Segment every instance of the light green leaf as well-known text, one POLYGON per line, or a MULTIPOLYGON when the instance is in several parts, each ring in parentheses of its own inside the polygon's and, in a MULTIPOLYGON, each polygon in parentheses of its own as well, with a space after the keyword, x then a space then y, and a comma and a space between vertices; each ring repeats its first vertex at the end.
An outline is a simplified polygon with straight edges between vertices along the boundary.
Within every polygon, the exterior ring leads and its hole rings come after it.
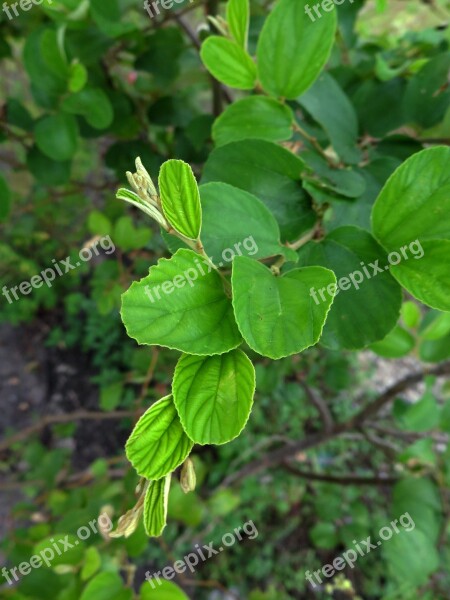
POLYGON ((408 327, 413 329, 417 327, 421 319, 421 312, 419 306, 415 302, 411 301, 407 301, 403 303, 401 310, 401 314, 404 324, 408 327))
POLYGON ((316 221, 316 215, 306 194, 302 188, 301 174, 305 169, 305 163, 291 152, 274 143, 263 140, 245 140, 231 143, 216 149, 211 153, 204 167, 202 183, 221 181, 250 192, 266 204, 275 217, 280 227, 282 239, 292 241, 311 228, 316 221))
POLYGON ((244 49, 237 43, 231 40, 217 36, 211 36, 203 43, 200 54, 203 62, 210 73, 219 81, 232 88, 245 89, 254 89, 256 82, 256 77, 257 71, 256 66, 252 59, 244 49))
POLYGON ((437 340, 442 338, 450 333, 450 313, 443 313, 437 315, 435 319, 427 326, 421 334, 422 339, 427 340, 437 340))
MULTIPOLYGON (((311 241, 299 251, 301 265, 319 265, 333 270, 338 280, 338 290, 326 322, 321 342, 332 349, 346 348, 351 349, 359 349, 384 338, 391 331, 398 321, 402 299, 401 288, 390 274, 386 254, 369 233, 354 227, 342 227, 335 230, 319 243, 311 241)), ((316 289, 315 294, 320 303, 329 297, 328 291, 316 289)))
POLYGON ((236 41, 242 48, 247 49, 248 31, 249 27, 250 13, 249 0, 228 0, 226 11, 226 18, 230 32, 236 41))
POLYGON ((91 546, 85 551, 84 562, 83 567, 80 575, 83 582, 89 579, 98 571, 101 566, 102 561, 99 552, 95 546, 91 546))
POLYGON ((141 344, 156 344, 189 353, 201 355, 220 354, 235 348, 242 342, 234 318, 231 303, 224 291, 222 279, 215 271, 208 272, 209 268, 200 256, 188 249, 179 249, 170 260, 161 259, 156 266, 150 268, 149 275, 138 282, 134 282, 127 292, 122 296, 122 318, 129 336, 136 340, 141 344))
POLYGON ((415 344, 415 340, 407 331, 397 325, 384 339, 369 346, 370 349, 378 355, 387 358, 400 358, 410 353, 415 344))
POLYGON ((47 156, 55 161, 62 162, 69 160, 73 157, 77 149, 78 143, 78 127, 75 118, 71 115, 66 115, 61 113, 59 114, 46 116, 37 122, 34 130, 36 143, 40 150, 47 156))
POLYGON ((161 578, 154 588, 146 581, 142 586, 140 590, 140 600, 189 600, 188 596, 176 585, 170 581, 169 582, 161 578))
POLYGON ((165 477, 156 481, 151 481, 147 491, 144 506, 144 526, 149 537, 160 537, 166 525, 168 500, 172 475, 170 474, 165 477))
POLYGON ((244 139, 256 138, 274 141, 282 141, 290 139, 292 135, 293 114, 291 108, 274 99, 262 96, 251 96, 237 101, 230 105, 216 120, 213 126, 212 135, 217 146, 222 146, 231 142, 244 139))
POLYGON ((255 388, 255 373, 252 363, 242 351, 234 350, 219 356, 205 357, 186 355, 181 357, 175 370, 173 385, 174 402, 184 428, 191 439, 197 444, 224 444, 237 437, 244 428, 250 415, 255 388))
POLYGON ((358 128, 358 122, 355 110, 348 97, 332 76, 327 73, 322 73, 312 87, 297 100, 308 112, 325 130, 335 151, 344 162, 352 164, 360 162, 362 152, 357 148, 358 128), (333 101, 329 102, 331 97, 333 101))
POLYGON ((55 534, 46 538, 41 540, 34 548, 34 554, 39 554, 44 550, 52 547, 51 542, 53 540, 66 539, 73 546, 70 547, 64 552, 60 554, 56 554, 51 563, 52 568, 63 565, 78 565, 81 561, 85 550, 76 535, 70 534, 67 535, 63 534, 55 534))
POLYGON ((78 62, 73 62, 70 67, 70 71, 68 87, 70 92, 74 93, 79 92, 84 88, 88 80, 88 72, 86 68, 82 63, 78 62))
POLYGON ((196 180, 190 166, 182 161, 172 159, 164 163, 161 168, 159 175, 159 186, 162 206, 165 217, 172 226, 176 230, 187 238, 194 240, 199 238, 202 218, 201 210, 200 197, 196 180))
POLYGON ((193 446, 193 442, 189 439, 184 431, 177 413, 172 396, 170 395, 163 398, 151 406, 139 420, 126 444, 126 451, 127 457, 139 475, 150 480, 157 480, 172 472, 185 461, 193 446))
POLYGON ((126 590, 121 577, 116 572, 102 572, 91 580, 81 594, 80 600, 124 600, 132 597, 131 590, 126 590))
POLYGON ((306 13, 304 3, 297 0, 279 0, 274 9, 267 19, 260 36, 257 51, 257 57, 259 78, 264 89, 272 95, 289 99, 294 99, 309 88, 319 75, 326 63, 334 42, 337 21, 336 16, 336 10, 334 6, 332 12, 322 12, 322 17, 313 22, 306 13))
POLYGON ((272 271, 260 263, 246 257, 235 257, 233 264, 232 282, 233 292, 233 305, 236 318, 240 331, 248 345, 259 354, 275 359, 298 353, 315 344, 319 340, 333 297, 327 296, 325 302, 315 303, 310 293, 311 288, 326 288, 336 283, 336 279, 332 271, 318 266, 292 270, 280 277, 273 276, 272 271))

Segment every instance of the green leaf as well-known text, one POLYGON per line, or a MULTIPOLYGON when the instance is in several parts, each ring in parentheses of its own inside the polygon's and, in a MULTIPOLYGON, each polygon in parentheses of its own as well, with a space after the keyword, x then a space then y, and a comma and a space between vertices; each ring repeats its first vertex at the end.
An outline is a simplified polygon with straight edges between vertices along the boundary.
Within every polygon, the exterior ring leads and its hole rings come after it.
POLYGON ((105 129, 109 127, 113 121, 114 115, 113 109, 110 100, 101 88, 86 88, 65 98, 62 104, 62 109, 66 112, 83 116, 89 124, 96 129, 105 129))
POLYGON ((71 93, 76 93, 81 91, 85 86, 88 80, 88 72, 86 68, 82 63, 78 62, 73 62, 70 67, 70 72, 69 79, 68 88, 71 93))
POLYGON ((106 236, 111 234, 112 224, 109 218, 101 212, 97 210, 93 210, 89 215, 88 220, 88 228, 91 234, 95 235, 106 236))
POLYGON ((411 122, 416 123, 425 128, 429 128, 442 120, 450 103, 450 90, 448 86, 448 74, 450 70, 450 51, 436 56, 428 61, 419 72, 414 75, 409 81, 406 89, 403 101, 406 118, 411 122))
POLYGON ((176 366, 173 383, 174 402, 184 428, 191 439, 197 444, 225 444, 238 436, 244 428, 250 415, 255 388, 255 373, 252 363, 242 351, 234 350, 219 356, 203 357, 183 355, 176 366))
POLYGON ((6 219, 10 211, 11 205, 11 193, 8 185, 5 179, 0 175, 0 222, 6 219))
POLYGON ((51 568, 62 565, 77 565, 81 562, 84 552, 83 546, 77 536, 70 534, 66 536, 65 534, 53 534, 53 535, 39 542, 34 548, 34 554, 38 554, 42 551, 48 548, 52 548, 52 540, 56 543, 61 550, 65 549, 63 545, 59 540, 65 540, 73 545, 59 555, 55 550, 55 555, 51 562, 51 568))
POLYGON ((86 550, 84 558, 84 564, 80 574, 82 581, 85 581, 89 579, 100 569, 102 562, 99 552, 95 546, 91 546, 86 550))
POLYGON ((162 206, 165 217, 172 226, 176 230, 187 238, 194 240, 199 238, 201 226, 202 216, 199 191, 196 180, 190 166, 182 161, 172 159, 164 163, 161 168, 158 180, 162 206))
POLYGON ((249 0, 227 0, 226 17, 230 32, 237 43, 245 50, 247 49, 248 32, 250 17, 250 11, 249 0))
POLYGON ((59 162, 69 161, 74 155, 77 149, 78 143, 78 127, 75 119, 72 115, 59 114, 44 117, 35 124, 34 131, 37 145, 44 154, 53 160, 59 162))
POLYGON ((336 529, 333 523, 322 522, 318 522, 311 528, 310 535, 312 541, 314 545, 318 548, 328 550, 335 548, 339 541, 336 529))
POLYGON ((426 391, 421 399, 411 404, 400 399, 397 399, 394 404, 394 416, 402 429, 415 432, 425 432, 433 429, 438 425, 440 414, 436 399, 430 391, 426 391))
POLYGON ((450 333, 450 313, 442 313, 437 316, 424 330, 421 334, 422 339, 427 340, 437 340, 442 338, 450 333))
POLYGON ((143 248, 147 245, 152 236, 152 232, 150 228, 138 228, 134 227, 132 218, 128 216, 123 216, 118 219, 114 225, 113 238, 114 242, 123 250, 126 251, 143 248))
POLYGON ((142 586, 140 590, 140 600, 189 600, 188 596, 176 585, 170 581, 160 579, 155 588, 154 588, 146 582, 142 586))
POLYGON ((274 143, 262 140, 246 140, 231 143, 216 149, 211 153, 204 167, 202 183, 220 181, 245 190, 262 200, 275 217, 280 227, 282 240, 294 240, 313 226, 316 221, 316 216, 302 187, 301 174, 305 169, 303 161, 288 150, 274 143))
POLYGON ((219 81, 230 87, 246 90, 255 88, 257 71, 256 66, 252 59, 244 49, 239 45, 235 41, 217 36, 210 36, 202 45, 200 54, 203 62, 210 73, 219 81))
POLYGON ((413 329, 418 326, 421 318, 421 314, 420 309, 416 303, 412 301, 405 301, 402 306, 401 313, 404 324, 408 327, 413 329))
POLYGON ((328 135, 332 146, 342 161, 352 164, 358 163, 361 158, 361 151, 357 148, 358 130, 358 120, 354 109, 348 97, 332 76, 327 73, 323 73, 309 90, 297 100, 323 128, 328 135), (331 97, 333 101, 329 102, 331 97))
MULTIPOLYGON (((342 227, 335 230, 319 243, 310 242, 299 250, 300 265, 320 265, 334 271, 338 280, 338 290, 326 322, 321 342, 332 349, 346 348, 351 349, 359 349, 384 338, 395 326, 399 317, 402 297, 401 288, 389 272, 386 254, 369 233, 354 227, 342 227), (383 269, 380 274, 378 268, 383 269)), ((316 297, 321 304, 324 298, 328 300, 329 295, 325 289, 315 289, 316 297)))
POLYGON ((321 267, 310 267, 292 270, 280 277, 274 276, 269 268, 247 257, 235 257, 233 264, 232 282, 233 292, 233 305, 236 318, 240 331, 248 345, 259 354, 275 359, 298 353, 318 342, 329 310, 333 300, 332 296, 327 296, 326 301, 316 305, 310 293, 311 288, 325 288, 336 284, 334 273, 321 267))
POLYGON ((205 355, 220 354, 235 348, 242 342, 234 319, 231 302, 225 294, 220 276, 214 271, 208 272, 209 268, 200 256, 190 250, 179 249, 170 260, 161 259, 156 266, 150 268, 149 275, 138 282, 134 282, 127 292, 122 296, 122 318, 129 336, 135 339, 141 344, 157 344, 191 354, 205 355))
MULTIPOLYGON (((279 227, 272 214, 261 201, 251 194, 240 189, 223 183, 211 183, 200 186, 200 192, 203 216, 202 232, 201 237, 206 252, 217 267, 230 267, 234 256, 244 255, 259 259, 283 254, 289 260, 297 262, 298 258, 296 252, 281 244, 279 227), (220 208, 220 220, 217 219, 217 213, 220 208)), ((179 239, 164 232, 163 236, 170 250, 174 252, 182 246, 179 239)))
POLYGON ((189 439, 184 431, 179 418, 171 395, 163 398, 151 406, 139 420, 126 444, 126 451, 127 457, 139 475, 150 480, 157 480, 172 472, 183 463, 191 451, 194 443, 189 439))
POLYGON ((145 498, 144 511, 144 526, 149 537, 160 537, 166 525, 168 500, 172 475, 170 474, 165 477, 156 481, 150 482, 145 498))
POLYGON ((420 242, 414 242, 416 248, 422 251, 420 255, 414 256, 414 260, 409 258, 396 266, 391 266, 391 273, 404 288, 413 296, 428 306, 444 311, 450 311, 450 280, 449 275, 450 240, 436 240, 420 242))
POLYGON ((111 572, 103 572, 90 581, 84 590, 80 597, 80 600, 124 600, 131 597, 131 590, 125 590, 124 584, 121 577, 117 573, 111 572), (130 595, 129 595, 125 592, 130 592, 130 595))
POLYGON ((27 166, 33 176, 41 183, 51 186, 64 185, 70 178, 72 161, 57 162, 51 159, 40 151, 37 146, 33 146, 28 152, 26 158, 27 166))
POLYGON ((306 13, 304 3, 297 0, 279 0, 274 9, 267 19, 260 35, 257 51, 257 57, 259 78, 264 89, 272 95, 289 99, 294 99, 308 89, 316 79, 327 62, 334 41, 337 21, 335 6, 330 13, 322 12, 321 18, 313 22, 306 13))
POLYGON ((438 569, 440 563, 439 554, 435 546, 422 530, 416 530, 407 532, 400 530, 399 534, 395 535, 387 542, 383 544, 383 553, 389 574, 391 578, 403 584, 407 582, 417 588, 427 583, 431 574, 438 569))
POLYGON ((290 139, 292 135, 293 114, 291 108, 274 99, 262 96, 251 96, 237 101, 230 105, 216 120, 213 126, 212 133, 216 146, 222 146, 231 142, 244 139, 257 138, 276 142, 290 139))
POLYGON ((415 344, 415 340, 407 331, 397 325, 384 339, 369 346, 370 349, 378 355, 387 358, 399 358, 405 356, 411 352, 415 344))
POLYGON ((387 250, 399 251, 401 246, 417 239, 428 240, 450 239, 450 176, 450 147, 435 147, 416 153, 403 163, 389 178, 377 199, 372 212, 372 225, 374 235, 387 250))

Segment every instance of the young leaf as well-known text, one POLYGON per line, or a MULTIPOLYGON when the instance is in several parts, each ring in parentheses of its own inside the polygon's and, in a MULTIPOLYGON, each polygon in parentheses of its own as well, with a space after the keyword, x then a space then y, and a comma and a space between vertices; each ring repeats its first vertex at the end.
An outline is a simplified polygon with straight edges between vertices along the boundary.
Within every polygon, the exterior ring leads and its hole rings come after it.
POLYGON ((122 319, 129 335, 140 344, 156 344, 188 353, 203 355, 220 354, 237 347, 242 341, 234 319, 231 302, 225 294, 222 279, 202 258, 191 250, 179 249, 170 260, 161 259, 158 264, 150 268, 149 275, 132 285, 122 296, 122 319))
POLYGON ((203 62, 210 73, 219 81, 230 87, 246 90, 254 89, 256 82, 256 66, 252 59, 245 50, 234 41, 216 36, 211 36, 203 43, 200 54, 203 62))
POLYGON ((414 296, 424 303, 438 309, 446 311, 450 311, 450 280, 448 276, 448 262, 450 254, 450 149, 446 147, 437 147, 424 150, 412 156, 401 165, 388 180, 377 199, 372 212, 372 224, 374 235, 387 251, 399 253, 401 263, 391 267, 392 275, 414 296), (414 243, 416 250, 422 250, 420 256, 412 247, 414 243), (413 260, 412 249, 415 253, 413 260))
POLYGON ((157 480, 172 472, 185 461, 192 449, 193 443, 187 436, 184 431, 179 418, 171 395, 163 398, 151 406, 139 420, 126 444, 126 451, 127 457, 139 475, 151 480, 157 480))
POLYGON ((212 135, 217 146, 222 146, 231 142, 244 139, 254 138, 272 141, 282 141, 290 139, 292 135, 293 114, 291 108, 274 99, 262 96, 250 96, 233 103, 217 118, 213 126, 212 135))
POLYGON ((166 218, 173 228, 187 238, 194 240, 198 239, 200 234, 202 220, 200 198, 197 183, 191 168, 188 164, 180 160, 176 160, 172 159, 164 163, 161 168, 159 175, 159 184, 161 201, 164 214, 166 218))
POLYGON ((257 57, 259 78, 264 89, 272 95, 289 99, 294 99, 309 88, 319 75, 326 63, 334 42, 337 20, 335 6, 331 12, 323 13, 321 17, 313 22, 306 12, 304 3, 297 0, 280 0, 267 19, 260 36, 257 51, 257 57))
POLYGON ((224 444, 237 437, 243 429, 250 415, 255 387, 255 373, 252 363, 242 351, 234 350, 228 353, 212 357, 182 356, 176 367, 173 384, 174 401, 184 428, 194 442, 200 444, 224 444))
POLYGON ((249 0, 228 0, 226 11, 226 18, 230 32, 238 44, 245 50, 247 49, 247 44, 250 14, 249 0))
POLYGON ((170 474, 165 477, 156 481, 151 481, 147 491, 144 506, 144 526, 149 537, 159 537, 166 526, 168 500, 172 475, 170 474))
POLYGON ((319 339, 329 310, 333 300, 333 295, 327 295, 326 300, 317 304, 310 293, 310 289, 329 288, 337 282, 333 271, 320 267, 308 267, 289 271, 281 277, 274 276, 270 270, 260 263, 246 257, 235 257, 233 264, 232 282, 233 292, 233 306, 237 322, 242 335, 249 346, 258 353, 273 359, 277 359, 298 353, 315 344, 319 339))

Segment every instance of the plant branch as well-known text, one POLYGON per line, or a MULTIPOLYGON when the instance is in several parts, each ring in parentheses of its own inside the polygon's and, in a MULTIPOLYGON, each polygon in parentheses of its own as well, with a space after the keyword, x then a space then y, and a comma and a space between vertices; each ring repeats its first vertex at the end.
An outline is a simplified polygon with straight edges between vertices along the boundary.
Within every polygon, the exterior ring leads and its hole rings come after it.
POLYGON ((374 476, 370 477, 364 476, 360 476, 351 474, 335 476, 307 471, 298 468, 293 466, 286 461, 283 465, 286 470, 299 477, 314 481, 319 481, 338 484, 341 485, 393 485, 398 481, 398 477, 392 476, 374 476))
POLYGON ((434 367, 407 376, 390 387, 371 403, 345 422, 336 424, 330 431, 312 435, 291 445, 285 446, 246 465, 241 469, 225 478, 220 487, 226 487, 241 479, 280 464, 287 460, 292 460, 297 454, 321 445, 342 435, 361 428, 365 421, 376 414, 400 393, 420 382, 425 376, 430 375, 440 376, 450 374, 450 360, 434 367))
POLYGON ((41 431, 46 427, 50 425, 69 423, 74 421, 85 420, 111 420, 125 418, 131 418, 136 415, 136 411, 113 411, 109 412, 93 411, 82 411, 57 415, 50 415, 44 417, 36 423, 18 432, 0 443, 0 452, 9 448, 16 443, 25 440, 30 436, 41 431))

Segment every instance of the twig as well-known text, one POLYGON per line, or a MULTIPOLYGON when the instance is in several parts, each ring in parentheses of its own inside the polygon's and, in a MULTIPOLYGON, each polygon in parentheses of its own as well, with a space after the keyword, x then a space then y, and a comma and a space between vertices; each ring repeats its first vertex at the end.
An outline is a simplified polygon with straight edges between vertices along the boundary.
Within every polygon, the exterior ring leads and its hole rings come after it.
POLYGON ((271 453, 246 465, 238 471, 229 475, 223 482, 221 487, 227 486, 241 479, 277 465, 287 460, 291 460, 298 453, 321 445, 355 429, 359 429, 368 418, 374 415, 399 394, 403 391, 419 382, 427 375, 443 375, 450 374, 450 361, 448 361, 429 369, 407 376, 389 388, 373 402, 346 421, 335 425, 331 431, 313 435, 292 445, 283 447, 271 453))
POLYGON ((49 425, 61 424, 79 420, 107 420, 118 419, 135 416, 135 411, 114 411, 110 412, 90 411, 79 411, 75 412, 58 415, 52 415, 46 416, 36 423, 18 432, 0 443, 0 451, 6 450, 16 443, 24 440, 33 434, 39 432, 49 425))
POLYGON ((305 471, 293 466, 286 461, 283 465, 285 469, 296 476, 315 481, 319 481, 344 485, 393 485, 398 481, 398 477, 392 476, 374 476, 370 477, 353 475, 354 474, 338 476, 335 476, 307 471, 305 471))

